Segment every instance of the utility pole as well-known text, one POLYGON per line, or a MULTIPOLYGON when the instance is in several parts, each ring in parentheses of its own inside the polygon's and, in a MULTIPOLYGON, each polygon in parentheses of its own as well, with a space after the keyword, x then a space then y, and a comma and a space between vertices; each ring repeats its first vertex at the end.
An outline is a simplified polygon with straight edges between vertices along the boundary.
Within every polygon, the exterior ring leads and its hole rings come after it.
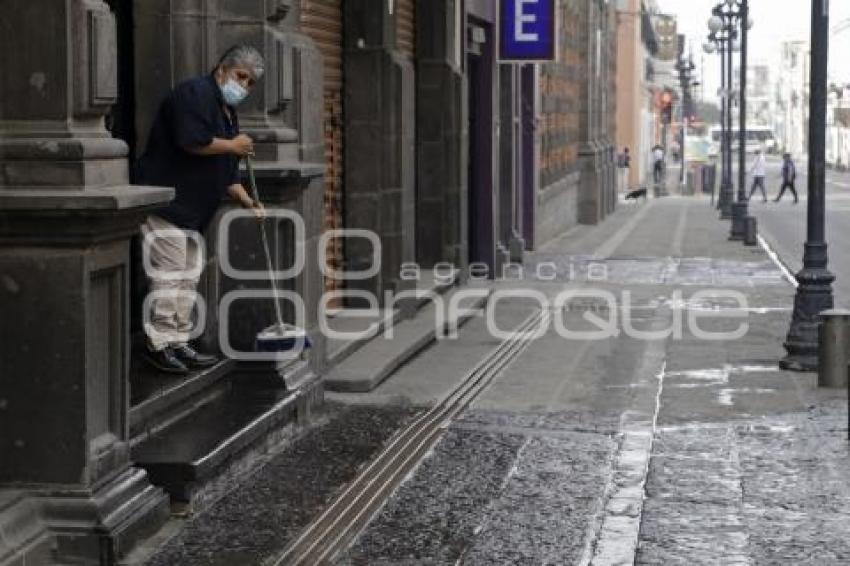
POLYGON ((827 104, 829 25, 829 0, 812 0, 811 37, 811 67, 809 111, 809 149, 808 176, 807 240, 804 248, 803 269, 796 277, 799 284, 795 300, 792 323, 785 345, 788 355, 780 364, 782 368, 800 371, 812 371, 818 369, 818 352, 820 313, 833 307, 832 284, 835 278, 828 270, 828 252, 825 234, 825 193, 826 179, 825 156, 825 129, 827 104))

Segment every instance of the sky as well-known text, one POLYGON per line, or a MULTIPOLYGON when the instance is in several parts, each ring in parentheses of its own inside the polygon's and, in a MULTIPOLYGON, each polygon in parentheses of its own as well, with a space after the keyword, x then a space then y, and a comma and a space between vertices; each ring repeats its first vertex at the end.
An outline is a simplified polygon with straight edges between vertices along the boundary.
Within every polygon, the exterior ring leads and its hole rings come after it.
MULTIPOLYGON (((808 40, 810 35, 810 22, 811 2, 807 0, 750 0, 749 5, 754 24, 748 36, 748 58, 750 63, 766 63, 773 69, 778 68, 781 42, 791 40, 808 40)), ((687 44, 691 46, 695 64, 699 67, 704 65, 704 71, 697 70, 698 76, 705 79, 705 99, 713 99, 720 80, 720 62, 716 55, 705 55, 701 49, 708 33, 707 22, 711 14, 711 9, 719 0, 657 0, 662 12, 674 14, 678 17, 679 32, 687 35, 687 44)), ((830 36, 830 79, 850 83, 850 60, 847 56, 850 52, 850 28, 830 36)), ((850 18, 850 0, 830 0, 830 27, 850 18)))

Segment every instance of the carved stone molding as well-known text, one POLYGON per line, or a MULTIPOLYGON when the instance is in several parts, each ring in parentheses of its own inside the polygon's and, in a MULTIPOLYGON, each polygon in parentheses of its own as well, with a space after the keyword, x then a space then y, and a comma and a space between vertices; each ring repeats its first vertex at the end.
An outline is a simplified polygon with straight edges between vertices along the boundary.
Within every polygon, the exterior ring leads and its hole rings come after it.
POLYGON ((115 18, 107 5, 99 0, 76 0, 73 9, 74 24, 72 29, 73 37, 73 56, 72 70, 74 86, 74 115, 79 116, 103 116, 110 106, 116 102, 118 94, 117 77, 117 43, 115 18))

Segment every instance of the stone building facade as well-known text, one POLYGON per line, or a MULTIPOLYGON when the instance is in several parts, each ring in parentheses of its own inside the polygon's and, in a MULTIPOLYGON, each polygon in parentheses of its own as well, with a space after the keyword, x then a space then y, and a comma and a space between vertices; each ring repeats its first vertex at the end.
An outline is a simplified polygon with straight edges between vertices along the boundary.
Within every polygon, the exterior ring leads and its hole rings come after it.
POLYGON ((540 149, 538 162, 539 180, 534 245, 542 245, 576 224, 596 224, 612 212, 616 204, 616 181, 613 158, 613 145, 616 122, 616 14, 610 2, 560 1, 560 59, 556 62, 539 65, 539 93, 538 130, 540 149))
MULTIPOLYGON (((8 0, 0 20, 0 240, 0 562, 113 564, 162 525, 172 500, 204 505, 200 487, 231 476, 240 457, 290 420, 308 419, 311 407, 321 401, 321 377, 328 364, 327 346, 319 328, 319 305, 325 290, 399 291, 411 284, 398 276, 401 266, 417 261, 424 269, 450 263, 464 275, 472 265, 497 277, 504 266, 577 224, 600 222, 616 206, 613 155, 615 40, 612 3, 601 0, 558 0, 561 49, 559 61, 544 65, 501 65, 496 58, 496 3, 484 0, 8 0), (291 299, 284 308, 286 318, 307 330, 312 347, 299 357, 275 363, 224 358, 216 367, 176 380, 153 374, 137 361, 145 289, 137 233, 143 219, 173 198, 173 188, 136 186, 131 172, 160 100, 178 81, 211 71, 223 49, 235 43, 253 44, 266 56, 267 74, 240 110, 242 129, 256 140, 255 174, 265 205, 285 212, 270 222, 273 262, 278 270, 299 266, 282 285, 291 299), (338 271, 367 271, 376 255, 373 240, 341 228, 377 234, 381 262, 375 276, 344 282, 338 271), (194 443, 192 421, 216 424, 194 443), (236 416, 226 424, 203 412, 226 410, 236 416)), ((269 292, 255 224, 228 220, 233 204, 225 202, 205 237, 207 256, 200 292, 208 308, 198 339, 207 349, 251 353, 256 332, 275 320, 271 301, 246 299, 245 291, 269 292)))
POLYGON ((653 16, 654 5, 646 0, 628 0, 618 11, 618 65, 616 73, 617 86, 616 129, 617 151, 621 152, 626 147, 630 148, 631 161, 626 184, 629 188, 645 185, 650 171, 651 150, 659 136, 657 131, 656 98, 658 91, 654 82, 655 55, 658 51, 658 40, 654 29, 653 16))

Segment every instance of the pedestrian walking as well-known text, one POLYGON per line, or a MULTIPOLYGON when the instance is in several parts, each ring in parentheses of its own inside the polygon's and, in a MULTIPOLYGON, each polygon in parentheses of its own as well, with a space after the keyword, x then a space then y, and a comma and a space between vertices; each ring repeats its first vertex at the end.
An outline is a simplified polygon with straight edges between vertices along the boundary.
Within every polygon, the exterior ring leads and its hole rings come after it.
POLYGON ((786 190, 789 188, 794 197, 794 202, 796 205, 799 201, 798 195, 795 187, 796 173, 796 168, 789 152, 783 155, 782 178, 782 185, 779 193, 774 202, 779 202, 782 198, 786 190))
POLYGON ((261 204, 254 201, 240 182, 239 159, 254 154, 254 143, 250 137, 239 132, 236 108, 248 95, 263 73, 263 57, 254 47, 235 46, 227 50, 211 73, 186 80, 175 87, 162 102, 153 124, 146 149, 138 164, 138 183, 175 187, 175 199, 168 205, 149 216, 141 227, 150 264, 150 289, 155 293, 150 317, 143 326, 147 337, 146 360, 159 371, 184 375, 192 368, 206 367, 217 363, 216 357, 197 352, 189 344, 196 290, 202 267, 205 263, 197 238, 210 222, 226 194, 262 219, 264 214, 261 204))
POLYGON ((653 169, 653 176, 655 184, 659 184, 663 181, 664 167, 664 160, 665 156, 664 149, 659 145, 655 145, 652 151, 653 169))
POLYGON ((763 150, 759 150, 753 163, 751 170, 753 178, 753 182, 748 200, 751 200, 757 189, 760 189, 764 203, 768 203, 765 187, 766 165, 766 161, 763 150))

